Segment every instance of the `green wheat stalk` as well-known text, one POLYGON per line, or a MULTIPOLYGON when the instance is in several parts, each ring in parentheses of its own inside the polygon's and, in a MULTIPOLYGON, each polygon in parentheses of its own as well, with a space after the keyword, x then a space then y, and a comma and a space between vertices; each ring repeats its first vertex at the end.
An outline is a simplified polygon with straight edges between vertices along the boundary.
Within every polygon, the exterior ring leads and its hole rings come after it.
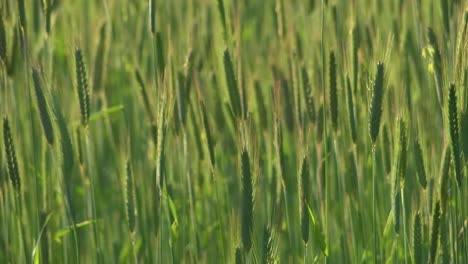
POLYGON ((373 209, 373 222, 374 244, 374 262, 377 262, 377 241, 378 237, 377 232, 376 214, 375 185, 377 171, 376 166, 376 142, 379 131, 381 115, 382 111, 382 106, 383 86, 384 68, 383 63, 379 62, 377 65, 377 70, 374 82, 373 83, 371 101, 370 105, 369 124, 369 133, 371 138, 372 144, 372 175, 373 209))
POLYGON ((39 71, 35 68, 32 68, 32 74, 33 82, 35 90, 37 107, 38 107, 40 116, 41 122, 45 136, 49 144, 53 146, 54 140, 54 132, 51 115, 49 108, 49 104, 47 102, 41 83, 39 71))

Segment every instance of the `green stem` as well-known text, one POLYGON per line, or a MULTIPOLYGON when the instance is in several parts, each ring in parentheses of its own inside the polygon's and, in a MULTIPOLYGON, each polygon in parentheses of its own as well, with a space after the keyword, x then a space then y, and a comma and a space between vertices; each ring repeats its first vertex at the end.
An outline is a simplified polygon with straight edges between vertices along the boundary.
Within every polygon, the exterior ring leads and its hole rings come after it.
POLYGON ((88 136, 89 130, 90 129, 86 128, 85 129, 85 145, 86 149, 85 151, 87 160, 87 164, 86 164, 88 175, 90 182, 91 200, 92 212, 95 222, 93 225, 93 230, 94 240, 96 248, 96 261, 100 263, 100 253, 101 255, 100 248, 98 230, 98 219, 96 206, 95 193, 95 180, 93 174, 92 176, 91 164, 89 134, 88 136))
POLYGON ((377 260, 378 260, 377 255, 377 239, 376 218, 376 203, 375 180, 377 171, 376 170, 376 144, 374 143, 372 147, 372 192, 373 208, 372 212, 373 216, 373 237, 374 243, 373 247, 374 263, 378 263, 377 260))
MULTIPOLYGON (((325 1, 321 0, 321 39, 320 41, 321 49, 322 79, 321 77, 323 95, 325 99, 326 90, 325 89, 325 74, 324 70, 325 68, 324 33, 324 2, 325 1)), ((326 106, 326 101, 324 98, 323 104, 324 108, 323 115, 323 135, 325 156, 324 159, 324 172, 327 176, 327 164, 328 150, 327 145, 328 141, 327 137, 326 106)), ((325 236, 326 244, 329 245, 329 241, 330 237, 328 227, 329 229, 328 220, 328 195, 329 183, 326 176, 324 177, 325 191, 325 236)), ((325 263, 328 263, 328 258, 329 257, 325 256, 325 263)))
POLYGON ((402 209, 403 219, 403 233, 404 247, 404 251, 405 261, 404 259, 405 264, 407 263, 407 241, 406 222, 406 214, 404 198, 404 187, 401 187, 401 199, 402 209))

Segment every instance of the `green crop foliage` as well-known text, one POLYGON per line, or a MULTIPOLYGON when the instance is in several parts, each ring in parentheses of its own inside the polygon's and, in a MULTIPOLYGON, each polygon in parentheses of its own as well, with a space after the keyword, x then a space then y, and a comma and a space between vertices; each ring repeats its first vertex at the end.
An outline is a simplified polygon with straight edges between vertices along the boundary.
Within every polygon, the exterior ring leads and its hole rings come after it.
POLYGON ((230 1, 226 0, 116 1, 0 0, 0 117, 2 121, 0 161, 0 263, 396 263, 468 263, 468 54, 468 0, 375 1, 297 0, 230 1))

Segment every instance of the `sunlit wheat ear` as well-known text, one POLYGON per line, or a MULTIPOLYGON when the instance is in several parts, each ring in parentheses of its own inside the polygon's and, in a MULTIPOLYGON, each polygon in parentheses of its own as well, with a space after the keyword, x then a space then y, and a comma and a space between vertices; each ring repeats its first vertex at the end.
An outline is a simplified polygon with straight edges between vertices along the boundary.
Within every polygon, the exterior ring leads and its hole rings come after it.
POLYGON ((427 34, 429 45, 431 46, 432 50, 432 58, 434 73, 435 80, 436 84, 436 88, 439 104, 440 104, 442 108, 444 104, 443 95, 443 73, 441 53, 440 52, 436 36, 432 28, 429 27, 427 30, 427 34))
POLYGON ((427 185, 426 174, 424 162, 422 149, 418 139, 416 138, 413 145, 414 147, 414 159, 417 171, 419 183, 425 189, 427 185))
POLYGON ((460 160, 459 127, 458 121, 457 100, 456 92, 454 84, 450 84, 449 89, 448 107, 449 129, 451 142, 452 154, 452 159, 454 166, 457 183, 460 189, 462 185, 462 176, 460 160))
POLYGON ((227 85, 232 109, 235 116, 239 118, 242 116, 241 109, 241 99, 237 80, 235 74, 234 67, 229 52, 226 48, 224 51, 223 57, 224 67, 227 85))
POLYGON ((347 95, 346 93, 347 101, 348 115, 349 125, 351 132, 351 136, 353 143, 357 144, 357 137, 355 113, 355 109, 353 99, 353 94, 352 92, 350 80, 348 76, 346 76, 346 87, 347 95))
POLYGON ((382 62, 377 63, 377 70, 375 78, 372 87, 372 93, 370 106, 369 123, 369 131, 372 142, 374 145, 376 142, 379 131, 381 117, 382 109, 383 86, 384 82, 384 66, 382 62))
POLYGON ((304 244, 308 244, 309 234, 309 219, 308 208, 310 193, 310 182, 309 169, 308 160, 306 156, 304 156, 302 161, 300 173, 302 195, 301 200, 302 209, 301 212, 301 227, 302 237, 304 244))
POLYGON ((51 114, 49 110, 49 106, 43 91, 41 82, 40 75, 37 69, 33 68, 32 71, 32 76, 36 97, 36 101, 44 133, 47 140, 50 145, 53 145, 54 141, 54 132, 52 122, 51 114))
POLYGON ((90 98, 88 84, 88 80, 82 52, 80 48, 75 48, 75 61, 76 71, 77 87, 79 103, 81 116, 81 122, 84 127, 87 127, 89 121, 90 109, 90 98))
POLYGON ((241 221, 241 236, 243 245, 243 249, 248 253, 250 250, 252 243, 253 221, 253 191, 252 174, 249 155, 246 148, 244 148, 241 155, 242 188, 242 198, 241 221))
POLYGON ((4 147, 7 161, 8 171, 12 184, 15 190, 19 194, 21 187, 19 172, 18 165, 14 143, 12 137, 8 119, 5 117, 3 120, 3 127, 4 147))
POLYGON ((125 188, 125 203, 127 218, 128 225, 131 233, 135 233, 135 219, 136 215, 135 206, 134 180, 132 172, 131 164, 129 160, 127 160, 126 163, 126 167, 125 188))
POLYGON ((315 107, 312 95, 311 85, 308 76, 305 66, 303 66, 302 69, 302 76, 303 88, 304 96, 306 100, 306 106, 309 119, 312 123, 315 123, 316 118, 315 113, 315 107))
POLYGON ((329 92, 330 108, 330 112, 331 116, 332 126, 335 131, 337 130, 338 114, 338 99, 337 90, 336 69, 336 64, 335 55, 333 51, 330 52, 329 71, 329 80, 330 88, 329 92))
POLYGON ((421 219, 420 212, 416 212, 413 223, 413 245, 414 263, 419 264, 419 263, 423 263, 422 242, 421 225, 421 219))
POLYGON ((440 201, 437 201, 435 204, 432 216, 431 240, 430 249, 430 259, 429 263, 435 263, 436 257, 437 257, 438 247, 439 238, 440 220, 440 201))

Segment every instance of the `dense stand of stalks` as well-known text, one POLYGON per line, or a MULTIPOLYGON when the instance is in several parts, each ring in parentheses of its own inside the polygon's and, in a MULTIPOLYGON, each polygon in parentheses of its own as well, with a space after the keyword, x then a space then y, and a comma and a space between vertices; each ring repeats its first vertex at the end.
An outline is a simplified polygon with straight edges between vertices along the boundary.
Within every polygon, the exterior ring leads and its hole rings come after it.
POLYGON ((5 0, 0 3, 0 114, 3 123, 0 162, 0 263, 429 263, 468 263, 468 178, 468 6, 466 1, 289 1, 281 0, 247 1, 212 0, 208 1, 114 1, 5 0))

